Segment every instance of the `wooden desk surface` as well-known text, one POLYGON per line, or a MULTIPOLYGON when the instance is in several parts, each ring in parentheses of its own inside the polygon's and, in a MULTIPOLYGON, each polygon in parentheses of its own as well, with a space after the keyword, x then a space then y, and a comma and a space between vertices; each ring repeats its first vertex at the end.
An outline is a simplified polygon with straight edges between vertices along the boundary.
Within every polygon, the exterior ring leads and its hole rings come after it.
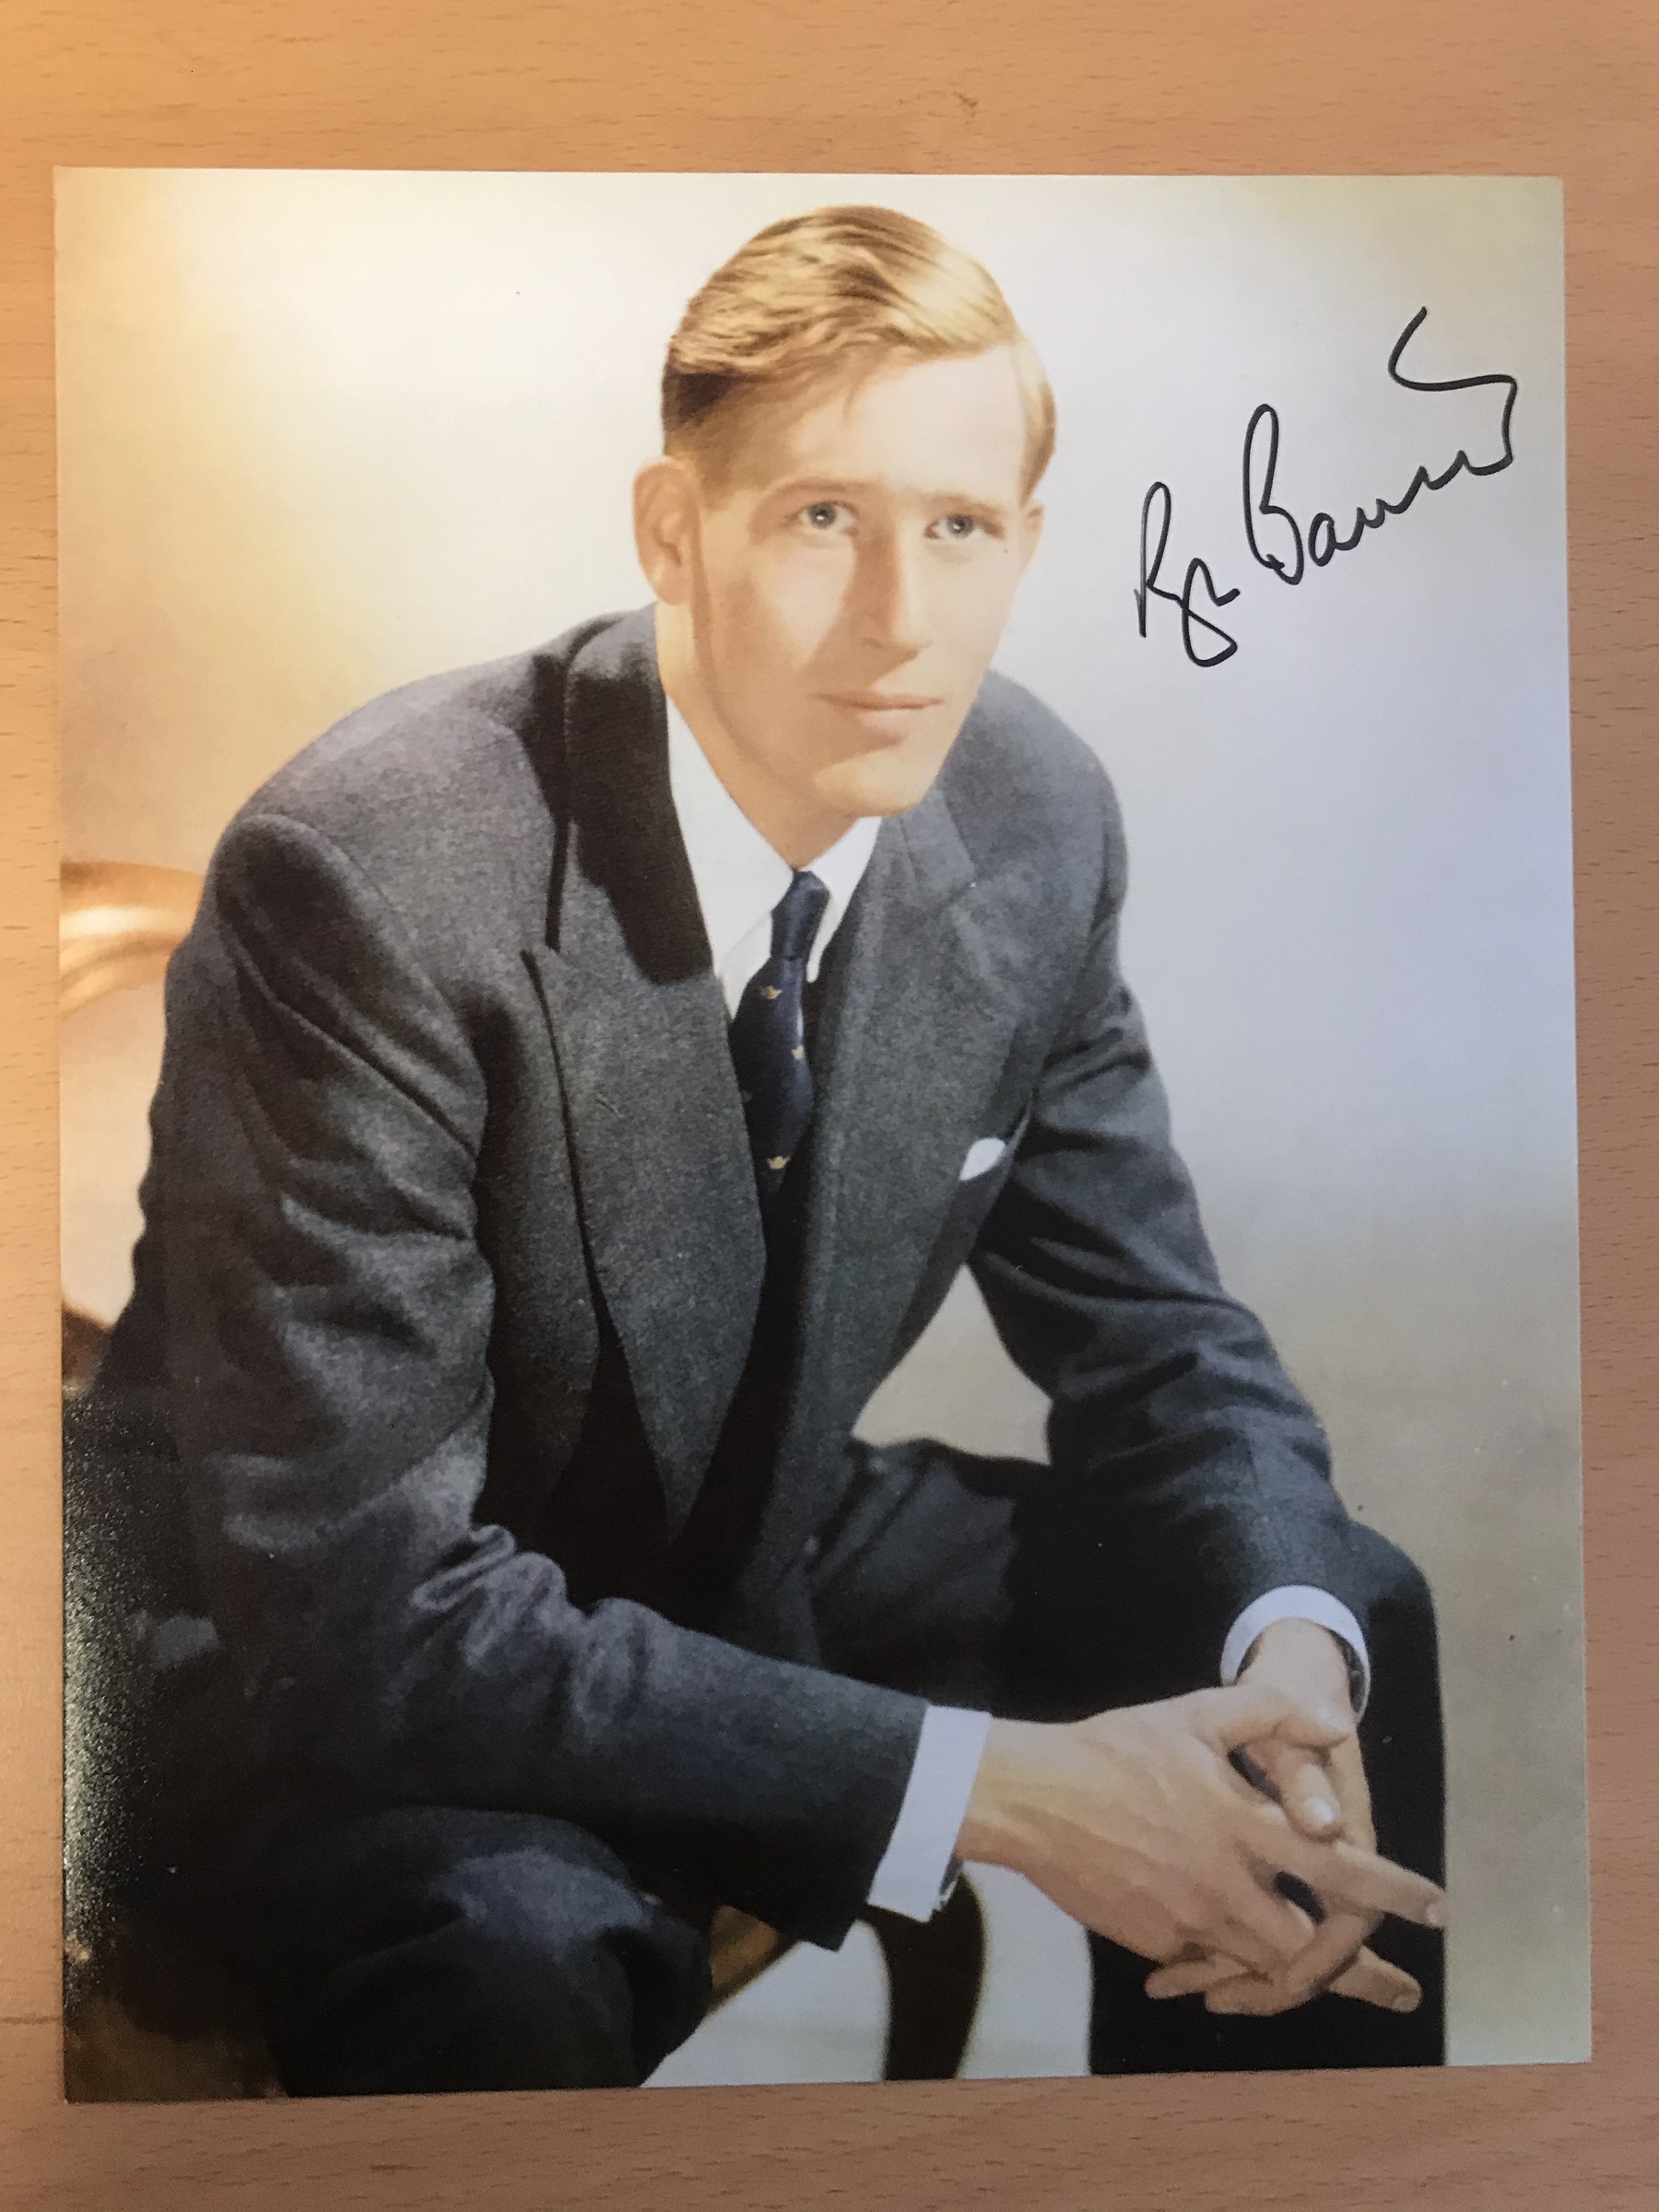
POLYGON ((1450 2211, 1659 2203, 1659 13, 1651 0, 0 0, 0 1366, 9 1445, 0 1490, 0 2205, 1446 2207, 1450 2211), (1571 549, 1597 2055, 1589 2066, 1434 2074, 597 2094, 323 2105, 66 2108, 59 2097, 52 165, 1344 172, 1560 174, 1567 181, 1571 549))

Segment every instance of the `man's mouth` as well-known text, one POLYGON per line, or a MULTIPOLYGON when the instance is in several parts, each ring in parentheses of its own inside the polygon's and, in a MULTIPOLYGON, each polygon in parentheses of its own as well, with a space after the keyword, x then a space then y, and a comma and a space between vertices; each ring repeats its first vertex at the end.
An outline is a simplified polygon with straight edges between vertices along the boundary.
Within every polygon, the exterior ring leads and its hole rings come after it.
POLYGON ((822 695, 832 704, 858 712, 918 711, 941 705, 942 700, 938 696, 870 691, 850 691, 822 695))

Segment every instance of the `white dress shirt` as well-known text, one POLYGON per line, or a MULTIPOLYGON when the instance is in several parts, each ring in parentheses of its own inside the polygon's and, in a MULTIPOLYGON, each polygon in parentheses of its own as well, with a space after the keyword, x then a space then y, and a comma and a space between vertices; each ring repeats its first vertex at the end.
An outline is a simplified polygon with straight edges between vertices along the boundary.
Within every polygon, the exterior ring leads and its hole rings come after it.
MULTIPOLYGON (((790 886, 794 872, 747 818, 724 785, 672 700, 667 707, 671 793, 712 958, 730 1017, 735 1018, 744 989, 771 956, 772 912, 790 886)), ((880 825, 878 818, 861 818, 809 866, 830 893, 808 957, 807 981, 816 981, 823 957, 867 867, 880 825)))
MULTIPOLYGON (((747 984, 770 957, 772 912, 795 873, 742 812, 721 781, 673 701, 667 704, 670 791, 727 1014, 735 1015, 747 984)), ((952 1887, 955 1842, 971 1797, 991 1719, 989 1713, 930 1705, 925 1712, 916 1755, 894 1829, 868 1893, 867 1902, 920 1921, 931 1918, 952 1887)), ((1328 1629, 1348 1648, 1358 1711, 1369 1691, 1369 1661, 1362 1633, 1351 1611, 1326 1592, 1306 1586, 1286 1586, 1257 1598, 1235 1622, 1224 1644, 1218 1674, 1224 1685, 1234 1681, 1253 1643, 1272 1622, 1288 1617, 1311 1619, 1328 1629)), ((809 867, 830 893, 808 958, 807 979, 812 981, 869 864, 880 822, 868 817, 858 820, 809 867)))

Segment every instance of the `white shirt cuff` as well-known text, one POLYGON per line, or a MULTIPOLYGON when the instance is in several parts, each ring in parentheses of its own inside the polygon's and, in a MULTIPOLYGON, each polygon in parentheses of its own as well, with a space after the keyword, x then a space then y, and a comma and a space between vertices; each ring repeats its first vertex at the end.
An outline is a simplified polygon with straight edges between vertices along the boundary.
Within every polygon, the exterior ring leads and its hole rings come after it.
POLYGON ((950 1894, 958 1870, 952 1854, 965 1816, 991 1723, 990 1713, 930 1705, 925 1712, 911 1775, 892 1834, 867 1894, 867 1903, 918 1921, 927 1921, 950 1894))
POLYGON ((1223 1686, 1235 1682, 1252 1646, 1267 1627, 1283 1618, 1302 1618, 1323 1626, 1345 1644, 1349 1654, 1351 1696, 1356 1718, 1363 1712, 1371 1689, 1371 1666, 1363 1632, 1350 1610, 1328 1593, 1312 1586, 1288 1585, 1268 1592, 1250 1605, 1236 1619, 1224 1643, 1218 1673, 1223 1686))

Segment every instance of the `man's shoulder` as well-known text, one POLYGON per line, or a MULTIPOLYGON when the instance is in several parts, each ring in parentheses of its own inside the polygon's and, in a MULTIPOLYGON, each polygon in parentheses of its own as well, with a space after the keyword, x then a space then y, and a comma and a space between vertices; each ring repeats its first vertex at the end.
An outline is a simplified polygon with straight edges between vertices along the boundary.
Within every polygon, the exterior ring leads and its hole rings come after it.
POLYGON ((1117 801, 1109 777, 1095 751, 1055 712, 1026 686, 995 671, 987 675, 942 777, 943 792, 961 835, 982 870, 1038 859, 1047 870, 1065 869, 1068 860, 1087 875, 1122 866, 1122 830, 1117 801))
POLYGON ((332 843, 400 906, 453 907, 478 895, 509 893, 519 876, 525 896, 543 896, 563 778, 564 700, 575 671, 638 656, 641 614, 594 617, 535 648, 416 679, 370 700, 301 748, 245 801, 221 840, 221 850, 243 845, 275 817, 332 843))
POLYGON ((381 819, 402 800, 446 800, 462 805, 488 794, 490 778, 535 772, 556 738, 564 686, 572 665, 588 646, 630 618, 608 614, 575 626, 546 644, 408 681, 358 706, 301 748, 253 794, 243 810, 293 814, 322 828, 343 826, 363 809, 381 819))

